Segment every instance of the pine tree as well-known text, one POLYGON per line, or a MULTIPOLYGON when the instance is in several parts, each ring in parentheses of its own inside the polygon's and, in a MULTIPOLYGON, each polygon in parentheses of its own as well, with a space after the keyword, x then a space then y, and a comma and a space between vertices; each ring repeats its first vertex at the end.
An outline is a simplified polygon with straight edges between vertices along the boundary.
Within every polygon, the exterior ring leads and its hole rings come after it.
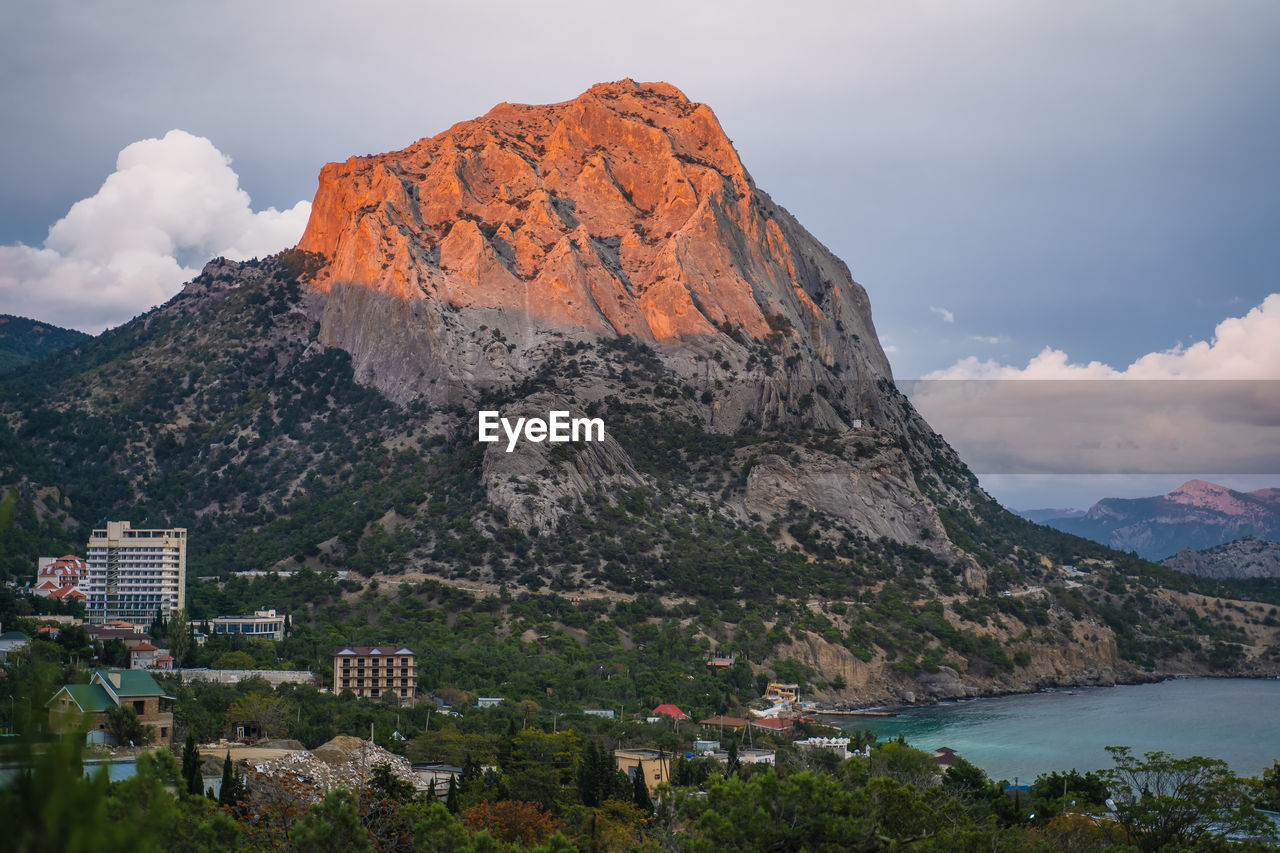
POLYGON ((225 757, 222 779, 222 783, 218 802, 222 805, 234 806, 239 800, 239 781, 228 750, 225 757))
POLYGON ((203 778, 201 770, 201 758, 193 731, 188 731, 182 755, 182 774, 186 784, 187 793, 198 796, 203 792, 203 778))
POLYGON ((725 777, 728 778, 738 773, 741 765, 739 754, 738 742, 735 740, 730 740, 727 752, 727 756, 725 777))
POLYGON ((433 802, 437 799, 436 779, 433 777, 427 790, 427 797, 428 801, 433 802))
POLYGON ((596 807, 602 804, 603 797, 602 787, 605 779, 601 777, 600 770, 601 763, 598 756, 602 749, 593 741, 588 741, 582 755, 577 774, 577 784, 581 801, 585 805, 589 807, 596 807))
POLYGON ((642 762, 637 766, 633 779, 633 800, 636 805, 643 810, 646 815, 652 813, 652 803, 644 777, 642 762))
POLYGON ((451 775, 445 803, 447 810, 451 813, 457 815, 460 811, 460 806, 457 789, 456 776, 451 775))

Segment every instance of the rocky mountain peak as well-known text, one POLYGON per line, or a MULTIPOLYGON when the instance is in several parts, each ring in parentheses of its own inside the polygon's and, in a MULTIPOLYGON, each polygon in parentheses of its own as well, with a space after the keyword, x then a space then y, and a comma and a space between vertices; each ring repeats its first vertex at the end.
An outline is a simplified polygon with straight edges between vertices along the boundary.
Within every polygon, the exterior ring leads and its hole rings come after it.
MULTIPOLYGON (((746 369, 750 348, 768 342, 781 355, 866 382, 890 378, 890 369, 876 337, 865 293, 842 263, 754 184, 712 110, 668 84, 621 81, 596 85, 570 101, 548 105, 500 104, 486 113, 398 151, 328 164, 322 170, 309 224, 298 248, 322 254, 327 262, 312 284, 323 292, 337 291, 322 322, 324 341, 351 351, 361 376, 398 398, 434 393, 439 381, 500 382, 525 373, 544 356, 550 338, 578 340, 625 335, 658 347, 668 365, 690 379, 701 371, 688 356, 722 354, 715 361, 734 373, 746 369)), ((796 381, 832 386, 830 377, 812 375, 796 381)))

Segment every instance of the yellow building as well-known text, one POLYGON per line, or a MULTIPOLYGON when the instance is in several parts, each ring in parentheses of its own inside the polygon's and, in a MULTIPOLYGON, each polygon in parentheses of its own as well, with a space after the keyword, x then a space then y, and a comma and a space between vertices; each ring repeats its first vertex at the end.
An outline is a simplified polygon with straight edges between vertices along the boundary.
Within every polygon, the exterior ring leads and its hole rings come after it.
POLYGON ((416 668, 414 652, 406 647, 385 646, 381 647, 347 646, 338 649, 332 654, 334 669, 332 693, 339 694, 349 689, 358 697, 381 699, 390 693, 403 702, 412 702, 416 695, 416 668))
POLYGON ((652 792, 657 784, 669 781, 673 754, 664 750, 648 748, 638 748, 634 749, 616 749, 614 752, 617 769, 633 780, 636 773, 643 774, 647 789, 652 792))

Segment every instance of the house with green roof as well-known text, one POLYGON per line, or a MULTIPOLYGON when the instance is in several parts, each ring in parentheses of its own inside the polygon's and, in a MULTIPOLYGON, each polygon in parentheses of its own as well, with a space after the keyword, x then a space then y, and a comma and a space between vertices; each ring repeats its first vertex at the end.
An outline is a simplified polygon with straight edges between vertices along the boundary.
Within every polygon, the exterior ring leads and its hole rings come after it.
POLYGON ((161 700, 172 700, 149 673, 140 670, 94 669, 88 684, 66 684, 46 703, 50 710, 50 728, 56 731, 66 731, 87 723, 87 740, 92 743, 114 744, 114 738, 106 731, 107 713, 113 707, 132 708, 141 723, 154 729, 154 742, 168 746, 172 740, 173 712, 161 710, 161 700))
POLYGON ((0 663, 6 662, 9 653, 18 651, 29 644, 29 638, 21 632, 15 631, 8 632, 0 633, 0 663))

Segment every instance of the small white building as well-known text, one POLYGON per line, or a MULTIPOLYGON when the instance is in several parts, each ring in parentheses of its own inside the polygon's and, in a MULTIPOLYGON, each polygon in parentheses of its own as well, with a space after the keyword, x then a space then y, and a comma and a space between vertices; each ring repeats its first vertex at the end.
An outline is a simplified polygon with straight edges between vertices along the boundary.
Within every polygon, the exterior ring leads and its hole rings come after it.
POLYGON ((451 779, 457 779, 460 784, 463 768, 443 763, 413 763, 412 769, 416 777, 415 787, 426 792, 434 782, 437 797, 445 798, 451 779))
MULTIPOLYGON (((776 751, 771 749, 741 748, 738 757, 741 764, 765 764, 776 767, 776 751)), ((728 752, 723 750, 708 754, 722 764, 728 764, 728 752)))
POLYGON ((822 750, 834 752, 842 761, 850 756, 848 749, 851 739, 847 738, 811 737, 804 740, 796 741, 795 746, 803 750, 822 750))

